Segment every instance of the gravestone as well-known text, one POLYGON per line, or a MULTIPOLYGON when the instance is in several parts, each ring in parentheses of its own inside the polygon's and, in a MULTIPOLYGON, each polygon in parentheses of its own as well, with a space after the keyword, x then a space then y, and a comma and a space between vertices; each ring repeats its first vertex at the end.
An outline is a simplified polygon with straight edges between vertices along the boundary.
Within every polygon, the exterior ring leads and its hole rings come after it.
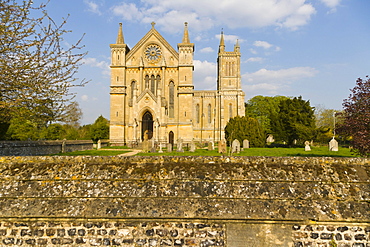
POLYGON ((249 140, 245 140, 247 139, 243 140, 243 149, 249 149, 249 140))
POLYGON ((183 147, 183 141, 180 137, 177 141, 177 152, 184 152, 183 147))
POLYGON ((213 151, 214 149, 214 142, 213 141, 209 141, 208 144, 208 151, 213 151))
POLYGON ((194 141, 193 140, 190 144, 190 150, 188 151, 192 152, 195 152, 196 148, 196 146, 194 141))
POLYGON ((304 145, 305 143, 305 151, 311 151, 310 144, 310 142, 309 141, 305 141, 304 145))
POLYGON ((172 152, 172 150, 173 148, 171 143, 168 143, 167 146, 167 152, 172 152))
POLYGON ((159 149, 158 153, 163 153, 162 147, 162 143, 159 143, 159 149))
POLYGON ((232 143, 232 153, 240 153, 240 144, 239 140, 235 139, 232 143))
POLYGON ((97 143, 97 148, 98 150, 101 149, 101 140, 99 139, 97 143))
POLYGON ((151 149, 151 144, 150 140, 144 140, 142 143, 142 151, 145 152, 149 152, 151 149))
POLYGON ((226 153, 227 151, 226 145, 226 141, 223 139, 219 141, 218 146, 218 152, 221 153, 226 153))
POLYGON ((334 136, 331 141, 329 143, 329 151, 338 151, 338 143, 335 139, 334 136))
POLYGON ((266 140, 267 143, 273 143, 275 141, 272 134, 269 134, 266 140))

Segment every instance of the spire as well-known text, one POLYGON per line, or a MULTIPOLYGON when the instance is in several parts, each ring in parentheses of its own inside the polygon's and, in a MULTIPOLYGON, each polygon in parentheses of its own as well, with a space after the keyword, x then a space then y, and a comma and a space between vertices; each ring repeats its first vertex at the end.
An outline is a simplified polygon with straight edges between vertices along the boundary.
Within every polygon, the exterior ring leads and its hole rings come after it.
POLYGON ((224 34, 222 29, 221 34, 220 41, 219 50, 220 51, 224 51, 225 46, 224 39, 224 34))
POLYGON ((187 22, 183 23, 185 24, 184 31, 183 40, 182 38, 182 43, 190 43, 189 35, 188 30, 188 25, 187 27, 188 23, 187 22))
POLYGON ((236 52, 239 52, 240 50, 239 40, 237 38, 236 43, 234 49, 236 52))
POLYGON ((122 23, 119 23, 119 29, 117 38, 116 43, 117 44, 124 44, 124 40, 122 28, 122 23))

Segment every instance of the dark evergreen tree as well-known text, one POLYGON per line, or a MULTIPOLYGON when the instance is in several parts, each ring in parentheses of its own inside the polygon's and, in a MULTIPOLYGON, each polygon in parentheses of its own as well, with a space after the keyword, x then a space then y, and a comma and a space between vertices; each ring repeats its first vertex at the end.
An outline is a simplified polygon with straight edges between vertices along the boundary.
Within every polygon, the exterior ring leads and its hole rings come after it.
POLYGON ((287 142, 289 146, 293 144, 296 140, 298 144, 302 144, 306 141, 314 140, 316 133, 315 119, 314 112, 314 108, 310 106, 310 102, 303 100, 301 96, 299 98, 295 97, 292 99, 287 99, 280 102, 279 107, 279 113, 277 117, 277 120, 274 125, 274 130, 275 136, 278 140, 287 142))
POLYGON ((265 144, 265 134, 262 128, 257 119, 252 118, 244 116, 243 117, 237 116, 230 119, 228 123, 225 128, 225 135, 226 139, 230 144, 234 139, 238 139, 242 143, 246 138, 249 142, 251 147, 263 147, 265 144))

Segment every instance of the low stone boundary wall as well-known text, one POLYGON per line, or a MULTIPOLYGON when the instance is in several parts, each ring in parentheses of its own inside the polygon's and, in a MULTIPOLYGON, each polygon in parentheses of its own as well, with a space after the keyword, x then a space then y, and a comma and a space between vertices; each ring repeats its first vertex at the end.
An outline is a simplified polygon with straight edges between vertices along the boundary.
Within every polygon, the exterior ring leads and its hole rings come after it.
MULTIPOLYGON (((90 140, 60 140, 55 141, 0 141, 0 156, 36 156, 54 154, 62 153, 66 152, 81 151, 86 150, 93 149, 93 142, 90 140)), ((101 146, 106 146, 108 143, 108 141, 103 141, 101 146)))
POLYGON ((370 160, 357 158, 212 157, 133 157, 0 157, 0 246, 29 246, 33 245, 56 246, 205 246, 258 247, 281 246, 370 247, 370 160))

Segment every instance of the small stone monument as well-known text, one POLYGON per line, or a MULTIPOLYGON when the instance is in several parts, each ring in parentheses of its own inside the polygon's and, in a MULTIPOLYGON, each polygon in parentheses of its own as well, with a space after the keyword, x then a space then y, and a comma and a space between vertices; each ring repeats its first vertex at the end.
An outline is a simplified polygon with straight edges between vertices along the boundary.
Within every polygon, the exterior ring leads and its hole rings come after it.
POLYGON ((214 149, 214 142, 213 141, 209 141, 208 144, 208 151, 213 151, 214 149))
POLYGON ((150 140, 144 140, 142 143, 142 151, 145 152, 149 152, 151 149, 151 145, 150 140))
POLYGON ((196 148, 196 146, 194 141, 193 140, 190 144, 190 150, 188 151, 192 152, 195 152, 196 148))
POLYGON ((310 144, 310 142, 309 141, 305 141, 304 145, 305 143, 305 151, 311 151, 310 144))
POLYGON ((99 139, 97 143, 97 148, 98 150, 101 149, 101 140, 99 139))
POLYGON ((249 149, 250 145, 249 147, 249 140, 245 139, 244 141, 243 139, 243 149, 249 149))
POLYGON ((232 153, 240 153, 240 144, 239 140, 235 139, 232 143, 232 153))
POLYGON ((172 145, 173 144, 169 143, 167 145, 167 152, 172 152, 172 148, 173 150, 172 146, 172 145))
POLYGON ((329 143, 329 151, 338 151, 338 143, 335 139, 334 136, 331 141, 329 143))
POLYGON ((162 143, 160 141, 159 145, 159 149, 158 153, 163 153, 162 147, 162 143))
POLYGON ((184 152, 183 145, 183 141, 180 137, 177 141, 177 150, 175 151, 180 152, 184 152))
POLYGON ((221 153, 225 153, 227 152, 226 145, 226 141, 223 139, 219 141, 218 146, 218 152, 221 153))

